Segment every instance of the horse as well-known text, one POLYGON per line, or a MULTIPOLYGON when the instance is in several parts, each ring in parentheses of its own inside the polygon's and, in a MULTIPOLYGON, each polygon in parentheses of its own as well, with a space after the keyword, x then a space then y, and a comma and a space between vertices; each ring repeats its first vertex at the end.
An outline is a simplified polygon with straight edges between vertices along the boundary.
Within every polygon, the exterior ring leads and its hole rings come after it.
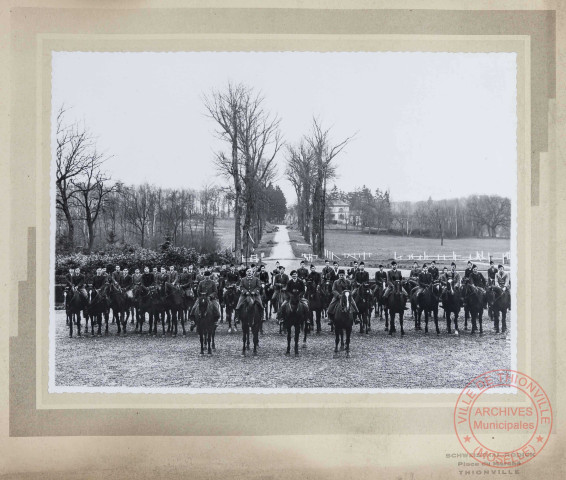
POLYGON ((224 288, 226 281, 224 277, 220 276, 218 279, 217 283, 218 283, 217 289, 218 301, 220 313, 219 323, 224 323, 224 310, 225 306, 224 295, 224 288))
MULTIPOLYGON (((286 355, 290 355, 291 333, 293 326, 294 328, 294 347, 295 355, 299 354, 298 344, 300 335, 301 326, 304 326, 309 316, 309 309, 301 302, 301 298, 299 292, 294 292, 290 294, 290 300, 280 308, 282 308, 281 315, 283 319, 283 323, 287 332, 287 344, 286 355)), ((306 337, 307 331, 305 326, 305 335, 303 343, 304 348, 306 345, 306 337)))
POLYGON ((418 295, 415 291, 411 296, 411 303, 414 310, 416 310, 415 329, 420 329, 422 312, 424 312, 425 316, 425 333, 428 333, 428 327, 429 315, 432 314, 434 320, 437 336, 440 332, 438 325, 438 308, 440 297, 440 287, 439 282, 436 281, 425 287, 418 295))
POLYGON ((70 330, 70 337, 73 337, 73 325, 76 321, 77 329, 77 336, 81 336, 81 310, 86 318, 86 310, 88 302, 81 294, 76 287, 72 287, 70 298, 67 292, 65 292, 65 307, 67 319, 70 330))
POLYGON ((150 286, 148 292, 147 305, 148 309, 147 311, 149 315, 149 334, 157 335, 157 329, 158 321, 161 320, 162 330, 162 336, 165 336, 165 323, 166 307, 162 293, 160 288, 156 286, 150 286))
POLYGON ((454 314, 454 332, 457 336, 459 334, 458 325, 458 318, 462 304, 462 300, 459 288, 455 288, 451 279, 449 279, 447 284, 443 290, 441 296, 442 304, 446 318, 447 326, 447 332, 451 334, 451 315, 454 314))
MULTIPOLYGON (((316 317, 316 331, 318 335, 321 331, 321 319, 324 306, 324 299, 321 286, 309 280, 306 286, 306 296, 309 306, 309 323, 311 327, 313 326, 315 317, 316 317)), ((305 326, 305 341, 306 343, 307 326, 305 326)))
MULTIPOLYGON (((411 292, 418 286, 418 282, 416 281, 414 277, 411 277, 406 280, 404 287, 406 292, 411 296, 411 292)), ((416 319, 417 315, 417 313, 416 304, 411 303, 411 314, 413 319, 416 319)), ((419 330, 421 329, 419 323, 419 330)))
POLYGON ((92 336, 94 336, 94 326, 95 320, 98 327, 98 336, 101 336, 102 317, 104 316, 105 320, 105 335, 108 335, 108 328, 109 312, 108 314, 109 304, 107 294, 107 285, 105 285, 98 289, 93 288, 89 293, 89 302, 87 308, 88 313, 86 327, 86 333, 88 333, 88 319, 90 316, 91 324, 91 328, 92 336))
POLYGON ((328 318, 328 313, 327 311, 330 303, 333 297, 332 290, 332 284, 330 280, 326 280, 321 284, 320 288, 322 299, 321 297, 323 308, 322 313, 325 318, 328 318))
POLYGON ((342 344, 340 350, 344 350, 344 331, 346 334, 346 343, 345 348, 347 357, 349 357, 350 338, 352 330, 354 313, 353 312, 351 292, 348 290, 344 290, 341 295, 334 314, 335 338, 335 345, 334 354, 338 353, 338 343, 342 344))
POLYGON ((469 278, 464 278, 462 281, 462 293, 465 307, 471 315, 472 323, 472 334, 477 331, 477 323, 479 320, 479 328, 480 334, 483 334, 482 320, 485 300, 485 292, 472 284, 469 278))
POLYGON ((127 318, 127 314, 130 304, 130 302, 125 293, 115 283, 109 283, 107 287, 107 294, 109 301, 109 305, 113 312, 113 317, 117 319, 118 333, 119 335, 124 329, 124 335, 126 335, 127 318))
POLYGON ((215 333, 216 327, 212 305, 208 297, 205 293, 201 293, 197 300, 197 305, 195 311, 195 320, 197 331, 199 335, 201 348, 201 354, 204 354, 205 344, 207 347, 207 353, 210 355, 215 348, 215 333))
POLYGON ((232 326, 233 311, 234 312, 238 302, 238 296, 236 284, 232 284, 226 287, 226 291, 224 295, 225 306, 226 312, 226 318, 229 326, 228 331, 230 334, 232 330, 237 331, 236 325, 232 326))
POLYGON ((495 329, 496 333, 499 333, 499 316, 501 313, 502 333, 506 333, 507 329, 506 319, 507 311, 510 307, 510 296, 508 290, 504 291, 500 286, 493 285, 488 288, 486 293, 489 307, 493 314, 493 318, 495 323, 495 329))
POLYGON ((385 302, 386 304, 386 317, 388 312, 390 317, 389 322, 389 336, 396 332, 395 321, 395 314, 399 316, 401 335, 405 334, 403 326, 403 323, 405 307, 408 295, 404 289, 401 280, 396 280, 392 290, 385 302))
POLYGON ((263 306, 256 303, 254 296, 247 292, 246 297, 240 307, 239 317, 241 321, 243 337, 243 344, 242 355, 246 355, 246 348, 249 349, 250 341, 250 328, 252 332, 254 349, 252 354, 256 355, 259 342, 259 330, 261 326, 261 322, 263 317, 263 306))
POLYGON ((386 306, 386 302, 383 296, 386 289, 386 281, 381 281, 377 282, 373 291, 374 308, 375 312, 375 318, 383 318, 383 312, 386 316, 386 325, 388 321, 388 314, 386 306))
POLYGON ((372 294, 368 283, 363 283, 356 289, 353 295, 354 300, 358 309, 358 314, 360 318, 360 333, 368 334, 371 329, 371 325, 370 320, 373 300, 372 299, 372 294))
POLYGON ((164 283, 164 292, 163 301, 165 308, 167 319, 168 327, 167 331, 171 333, 173 337, 176 337, 178 330, 178 321, 180 317, 183 335, 186 335, 185 322, 183 313, 184 307, 184 293, 181 288, 174 285, 168 282, 164 283))
POLYGON ((151 317, 151 309, 153 300, 151 294, 151 287, 146 287, 140 284, 134 286, 134 290, 133 290, 136 307, 136 321, 135 332, 143 333, 143 324, 145 321, 145 316, 147 312, 151 317))

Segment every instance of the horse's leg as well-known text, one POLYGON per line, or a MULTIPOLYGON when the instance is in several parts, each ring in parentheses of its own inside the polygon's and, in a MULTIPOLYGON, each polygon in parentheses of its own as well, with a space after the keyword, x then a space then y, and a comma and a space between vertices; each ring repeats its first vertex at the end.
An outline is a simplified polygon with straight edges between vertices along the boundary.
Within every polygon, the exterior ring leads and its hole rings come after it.
POLYGON ((347 326, 346 329, 346 343, 345 348, 346 352, 346 356, 348 359, 350 352, 350 340, 352 328, 351 326, 347 326))
POLYGON ((343 327, 340 331, 340 350, 343 351, 344 349, 344 329, 343 327))
POLYGON ((204 334, 203 330, 200 327, 196 329, 199 331, 199 336, 201 348, 200 354, 203 355, 204 353, 204 345, 205 341, 204 334))
POLYGON ((440 333, 439 327, 438 324, 438 308, 436 308, 432 311, 435 325, 435 327, 437 335, 441 334, 440 333))
POLYGON ((287 344, 286 355, 289 355, 290 353, 291 334, 291 326, 287 326, 289 327, 286 327, 287 333, 287 344))
POLYGON ((67 313, 67 320, 69 327, 69 335, 72 339, 73 333, 73 314, 71 313, 67 313))
POLYGON ((465 330, 468 330, 468 324, 469 310, 466 306, 464 309, 464 318, 465 322, 464 327, 465 330))
POLYGON ((259 330, 258 326, 256 326, 252 328, 253 340, 254 349, 253 350, 253 355, 255 355, 257 354, 257 350, 259 343, 259 330))
POLYGON ((213 330, 214 326, 210 327, 210 325, 206 332, 207 348, 207 352, 210 356, 212 353, 212 345, 211 347, 212 342, 212 338, 211 327, 213 330))
POLYGON ((497 310, 493 310, 493 316, 495 333, 499 333, 499 311, 497 310))
MULTIPOLYGON (((165 336, 166 332, 165 325, 165 319, 166 313, 167 312, 163 311, 158 314, 161 319, 162 329, 162 336, 165 336)), ((156 330, 157 332, 157 328, 156 326, 156 330)))
POLYGON ((128 309, 126 309, 126 310, 122 312, 122 317, 121 315, 123 330, 123 334, 126 335, 127 333, 127 315, 128 309))
POLYGON ((385 316, 385 322, 384 331, 388 331, 390 328, 390 323, 391 319, 390 318, 390 314, 389 309, 384 306, 383 307, 383 312, 385 316))
POLYGON ((389 313, 389 335, 391 335, 396 332, 395 321, 395 313, 392 309, 389 313))
POLYGON ((483 334, 483 328, 482 324, 483 320, 483 310, 482 308, 479 312, 478 317, 479 324, 479 328, 480 334, 483 334))
POLYGON ((186 336, 185 321, 185 316, 184 309, 181 309, 179 312, 181 320, 181 325, 183 333, 183 336, 186 336))
POLYGON ((80 338, 81 334, 81 312, 80 310, 76 313, 77 329, 77 334, 80 338))
POLYGON ((501 311, 502 319, 502 333, 506 333, 507 330, 506 317, 507 312, 505 308, 504 310, 501 311))
MULTIPOLYGON (((307 333, 307 329, 305 326, 304 330, 303 347, 304 348, 306 348, 307 335, 308 331, 307 333)), ((305 324, 307 320, 305 318, 305 324)))
POLYGON ((321 331, 321 322, 322 310, 320 309, 319 308, 316 312, 316 326, 317 330, 316 331, 318 335, 321 331))
POLYGON ((340 339, 340 334, 337 327, 336 329, 335 327, 335 348, 334 352, 337 353, 338 351, 338 346, 340 339))
POLYGON ((243 345, 242 354, 245 355, 246 349, 246 324, 245 326, 243 322, 242 325, 242 331, 243 345))
POLYGON ((476 318, 476 313, 475 311, 471 311, 470 313, 472 326, 471 333, 473 334, 475 333, 477 329, 476 318))
POLYGON ((399 313, 399 317, 401 333, 402 337, 405 334, 403 326, 403 322, 404 312, 402 311, 400 312, 399 313))
MULTIPOLYGON (((298 348, 300 333, 300 324, 295 323, 295 328, 294 326, 295 333, 294 337, 295 355, 299 355, 299 346, 298 348)), ((306 343, 306 338, 307 330, 305 327, 305 341, 306 343)))
POLYGON ((429 315, 429 311, 425 309, 424 308, 425 322, 425 333, 428 333, 428 329, 429 315))

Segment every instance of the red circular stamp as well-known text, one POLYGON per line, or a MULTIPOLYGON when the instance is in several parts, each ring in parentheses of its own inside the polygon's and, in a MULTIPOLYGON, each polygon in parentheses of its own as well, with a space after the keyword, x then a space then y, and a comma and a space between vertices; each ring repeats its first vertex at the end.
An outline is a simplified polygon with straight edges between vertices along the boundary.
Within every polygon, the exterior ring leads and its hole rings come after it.
POLYGON ((496 468, 512 468, 526 463, 534 458, 547 443, 552 429, 553 419, 552 410, 549 398, 540 385, 530 377, 520 372, 502 369, 487 372, 471 380, 459 395, 454 411, 454 427, 460 443, 470 456, 485 465, 496 468))

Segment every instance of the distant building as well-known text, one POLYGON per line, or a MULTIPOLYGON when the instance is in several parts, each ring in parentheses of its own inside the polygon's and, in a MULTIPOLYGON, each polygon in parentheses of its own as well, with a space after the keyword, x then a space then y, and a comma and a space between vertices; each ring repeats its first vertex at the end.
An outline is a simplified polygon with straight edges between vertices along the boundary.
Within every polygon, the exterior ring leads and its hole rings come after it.
POLYGON ((348 203, 340 200, 332 200, 328 205, 328 209, 330 218, 333 223, 340 224, 346 224, 349 222, 350 212, 350 208, 348 203))

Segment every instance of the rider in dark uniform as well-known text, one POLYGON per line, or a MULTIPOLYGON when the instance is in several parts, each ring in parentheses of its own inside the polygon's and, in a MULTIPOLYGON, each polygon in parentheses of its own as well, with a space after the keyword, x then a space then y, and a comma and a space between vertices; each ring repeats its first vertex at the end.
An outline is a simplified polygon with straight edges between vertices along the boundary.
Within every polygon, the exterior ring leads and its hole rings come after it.
POLYGON ((144 272, 141 277, 141 285, 146 288, 149 288, 155 285, 155 278, 154 274, 149 271, 149 267, 145 266, 147 267, 144 267, 144 272))
POLYGON ((484 308, 488 307, 487 306, 487 296, 485 295, 486 291, 486 280, 482 273, 479 272, 477 265, 473 265, 472 272, 469 277, 472 284, 477 287, 483 292, 484 296, 484 308))
POLYGON ((274 282, 275 276, 279 274, 279 265, 280 267, 279 261, 276 261, 275 267, 274 269, 271 273, 272 283, 274 282))
POLYGON ((488 286, 491 285, 495 285, 495 281, 498 270, 495 266, 493 261, 490 261, 490 266, 488 270, 487 269, 487 274, 488 286))
POLYGON ((240 266, 239 270, 238 268, 238 273, 241 279, 242 278, 246 277, 246 274, 247 270, 244 263, 241 263, 240 266))
POLYGON ((423 265, 422 271, 419 275, 418 280, 418 286, 414 288, 411 293, 416 292, 417 296, 427 287, 433 283, 433 279, 432 275, 428 272, 428 266, 425 262, 423 265))
MULTIPOLYGON (((351 284, 349 280, 345 278, 345 273, 343 269, 338 269, 338 279, 334 281, 333 285, 332 290, 333 297, 328 308, 328 315, 330 320, 329 325, 331 325, 334 321, 334 316, 338 302, 339 302, 341 294, 346 290, 351 290, 351 284)), ((358 311, 355 301, 351 297, 351 303, 356 314, 358 311)))
POLYGON ((387 285, 386 289, 383 294, 384 298, 388 298, 393 291, 394 287, 396 281, 402 281, 403 279, 401 271, 397 270, 397 263, 395 260, 391 262, 392 269, 387 272, 387 285))
POLYGON ((269 284, 269 274, 266 270, 266 269, 265 265, 261 265, 260 269, 259 270, 256 274, 260 281, 265 284, 269 284))
POLYGON ((133 299, 133 294, 132 290, 133 286, 133 280, 127 268, 123 269, 123 274, 120 279, 119 284, 120 288, 124 291, 126 295, 129 299, 133 299))
POLYGON ((409 277, 412 280, 417 283, 418 283, 418 277, 421 272, 421 270, 419 267, 418 262, 415 261, 413 264, 413 267, 410 272, 409 277))
POLYGON ((309 273, 308 269, 305 266, 305 261, 301 261, 300 263, 300 267, 297 271, 298 278, 304 281, 307 277, 309 273))
MULTIPOLYGON (((300 301, 308 308, 308 302, 304 296, 306 289, 304 281, 298 277, 298 273, 295 269, 291 273, 291 277, 287 284, 287 292, 292 293, 299 293, 300 297, 300 301)), ((280 322, 282 321, 282 314, 284 305, 290 300, 288 298, 281 306, 278 310, 277 317, 280 322)))
POLYGON ((433 281, 435 281, 439 279, 440 273, 436 265, 436 262, 433 260, 428 270, 428 272, 432 277, 433 281))
POLYGON ((472 262, 470 261, 467 262, 467 267, 465 270, 464 274, 464 278, 469 278, 472 272, 473 266, 472 262))
POLYGON ((97 267, 96 274, 93 278, 93 280, 92 284, 93 288, 97 290, 101 288, 105 284, 107 279, 106 278, 102 273, 102 269, 97 267))
POLYGON ((235 311, 236 323, 239 323, 240 307, 241 309, 242 304, 246 298, 248 292, 253 296, 256 303, 263 309, 260 293, 261 285, 260 280, 256 277, 253 276, 253 271, 250 267, 246 273, 246 277, 240 280, 240 295, 235 311))
POLYGON ((85 275, 81 273, 80 268, 77 267, 74 274, 72 278, 72 284, 79 292, 83 299, 88 300, 88 295, 85 286, 85 275))
POLYGON ((316 285, 320 285, 322 280, 321 274, 320 273, 316 271, 316 269, 315 265, 311 264, 310 267, 310 271, 306 279, 316 285))
POLYGON ((359 265, 358 270, 355 272, 352 285, 355 290, 357 288, 364 283, 369 283, 369 274, 365 269, 365 264, 362 260, 359 265))
POLYGON ((327 258, 325 261, 325 266, 322 270, 322 280, 325 281, 328 279, 330 280, 331 276, 333 271, 331 265, 330 267, 330 262, 327 258))
MULTIPOLYGON (((207 296, 212 305, 214 319, 216 324, 220 316, 220 308, 218 298, 217 284, 212 280, 210 271, 205 271, 203 275, 204 279, 199 283, 197 290, 197 294, 199 295, 203 294, 207 296)), ((190 318, 194 319, 196 310, 198 307, 198 302, 195 302, 191 310, 190 314, 190 318)), ((191 323, 191 329, 194 327, 191 323)))
POLYGON ((387 272, 383 270, 383 265, 379 264, 378 269, 375 274, 375 279, 376 285, 382 284, 382 282, 387 282, 387 272))
POLYGON ((354 280, 355 275, 358 269, 358 262, 356 261, 353 262, 353 267, 350 269, 349 269, 347 273, 349 281, 350 280, 354 280))

